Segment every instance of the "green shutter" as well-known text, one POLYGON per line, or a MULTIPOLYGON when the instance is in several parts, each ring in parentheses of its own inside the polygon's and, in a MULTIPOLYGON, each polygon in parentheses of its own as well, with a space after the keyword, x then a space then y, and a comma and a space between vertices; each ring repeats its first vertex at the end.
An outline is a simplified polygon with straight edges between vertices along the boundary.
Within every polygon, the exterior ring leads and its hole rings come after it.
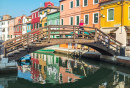
POLYGON ((77 23, 75 24, 78 25, 79 25, 79 16, 76 16, 77 23))
POLYGON ((85 24, 88 24, 88 15, 85 15, 85 24))
POLYGON ((40 27, 42 27, 42 24, 40 24, 40 27))
POLYGON ((33 29, 33 24, 31 24, 31 29, 33 29))
POLYGON ((130 18, 130 6, 129 8, 129 20, 130 18))
POLYGON ((73 25, 73 17, 71 17, 71 25, 73 25))
POLYGON ((77 6, 79 6, 79 0, 77 0, 76 5, 77 6))
POLYGON ((109 9, 108 12, 108 22, 110 20, 114 20, 114 14, 113 16, 114 12, 114 9, 109 9))
POLYGON ((94 15, 94 23, 98 23, 98 13, 97 13, 95 14, 94 15))
POLYGON ((88 0, 84 0, 84 6, 87 6, 88 0))
POLYGON ((61 19, 61 25, 63 25, 63 19, 61 19))
POLYGON ((44 26, 47 26, 47 23, 44 23, 44 26))
POLYGON ((71 1, 71 8, 73 8, 73 1, 71 1))
POLYGON ((63 10, 63 5, 61 5, 61 10, 63 10))

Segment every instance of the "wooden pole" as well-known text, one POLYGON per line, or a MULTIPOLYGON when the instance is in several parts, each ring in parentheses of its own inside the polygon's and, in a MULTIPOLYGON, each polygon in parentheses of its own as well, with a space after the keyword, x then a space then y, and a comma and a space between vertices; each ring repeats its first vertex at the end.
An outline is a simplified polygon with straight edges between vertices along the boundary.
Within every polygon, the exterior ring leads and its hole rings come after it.
POLYGON ((75 31, 75 26, 73 26, 73 42, 75 42, 75 38, 76 34, 75 35, 76 29, 75 31))

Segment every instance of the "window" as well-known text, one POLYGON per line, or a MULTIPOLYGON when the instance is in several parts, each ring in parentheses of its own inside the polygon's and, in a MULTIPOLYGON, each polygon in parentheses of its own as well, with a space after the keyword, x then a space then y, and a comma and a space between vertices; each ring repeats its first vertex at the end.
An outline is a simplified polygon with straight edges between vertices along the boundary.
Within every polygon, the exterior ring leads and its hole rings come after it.
POLYGON ((130 19, 130 6, 129 8, 129 12, 128 10, 129 16, 129 21, 130 19))
POLYGON ((32 15, 32 20, 33 18, 33 13, 32 15))
POLYGON ((76 16, 76 25, 79 25, 79 16, 76 16))
POLYGON ((31 29, 33 29, 33 24, 31 24, 31 29))
POLYGON ((86 25, 89 24, 89 15, 87 14, 88 15, 84 15, 84 20, 86 25))
POLYGON ((110 8, 112 9, 107 9, 107 21, 113 21, 114 19, 114 8, 110 8))
POLYGON ((47 26, 47 23, 44 23, 44 26, 47 26))
POLYGON ((70 25, 73 25, 73 17, 70 17, 70 25))
POLYGON ((42 27, 42 24, 40 24, 40 27, 42 27))
POLYGON ((79 7, 79 0, 76 0, 76 7, 79 7))
POLYGON ((65 24, 63 23, 63 19, 61 19, 61 25, 65 24))
POLYGON ((70 1, 70 9, 74 8, 73 7, 73 1, 70 1))
POLYGON ((38 13, 38 18, 40 15, 38 11, 38 13))
POLYGON ((48 6, 51 6, 49 3, 48 6))
POLYGON ((61 11, 65 10, 64 9, 63 5, 61 5, 61 11))
POLYGON ((59 25, 58 20, 57 18, 55 24, 55 25, 59 25))
POLYGON ((93 16, 93 24, 97 24, 98 22, 98 13, 94 13, 93 16))
POLYGON ((83 0, 83 7, 84 7, 88 5, 88 0, 83 0))
POLYGON ((35 13, 35 19, 37 17, 37 13, 35 13))
POLYGON ((93 0, 93 4, 98 4, 98 0, 93 0))
POLYGON ((50 20, 49 23, 49 25, 52 25, 52 20, 50 20))
POLYGON ((36 28, 37 22, 36 24, 35 22, 35 30, 36 28))

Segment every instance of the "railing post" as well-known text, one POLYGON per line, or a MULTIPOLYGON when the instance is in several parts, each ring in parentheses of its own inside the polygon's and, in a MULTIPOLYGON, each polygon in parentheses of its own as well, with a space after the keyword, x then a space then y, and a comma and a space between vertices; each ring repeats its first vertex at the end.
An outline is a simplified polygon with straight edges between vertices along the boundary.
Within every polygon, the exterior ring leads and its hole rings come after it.
POLYGON ((6 45, 4 43, 4 57, 6 57, 6 45))
POLYGON ((108 50, 110 47, 110 35, 108 38, 108 50))
POLYGON ((63 35, 63 38, 65 38, 65 34, 64 36, 65 31, 64 33, 65 28, 63 28, 63 33, 62 31, 63 35))
POLYGON ((84 38, 84 30, 82 31, 83 33, 82 34, 82 38, 84 38))
POLYGON ((97 40, 97 27, 95 30, 95 43, 97 40))
POLYGON ((50 26, 48 26, 48 43, 50 43, 50 26))
POLYGON ((73 26, 73 42, 75 42, 75 38, 76 34, 75 36, 76 29, 75 31, 75 26, 73 26))

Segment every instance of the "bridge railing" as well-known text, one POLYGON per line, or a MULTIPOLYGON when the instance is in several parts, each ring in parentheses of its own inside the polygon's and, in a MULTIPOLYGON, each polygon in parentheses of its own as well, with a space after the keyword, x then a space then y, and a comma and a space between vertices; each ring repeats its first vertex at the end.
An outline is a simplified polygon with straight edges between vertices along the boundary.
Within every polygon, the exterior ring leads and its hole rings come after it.
POLYGON ((17 50, 21 48, 24 48, 26 45, 27 47, 31 46, 31 44, 35 42, 38 42, 43 41, 40 43, 50 43, 51 39, 61 38, 64 39, 73 39, 73 41, 74 43, 76 39, 82 39, 95 40, 95 44, 96 42, 100 42, 106 44, 108 48, 112 48, 111 47, 115 48, 115 50, 119 49, 119 48, 122 44, 110 36, 106 34, 100 30, 96 28, 83 26, 81 27, 82 26, 70 25, 50 25, 48 26, 39 28, 30 32, 17 37, 10 40, 4 42, 3 44, 5 48, 5 55, 11 52, 15 52, 13 51, 17 50), (59 37, 56 37, 57 36, 59 37))

